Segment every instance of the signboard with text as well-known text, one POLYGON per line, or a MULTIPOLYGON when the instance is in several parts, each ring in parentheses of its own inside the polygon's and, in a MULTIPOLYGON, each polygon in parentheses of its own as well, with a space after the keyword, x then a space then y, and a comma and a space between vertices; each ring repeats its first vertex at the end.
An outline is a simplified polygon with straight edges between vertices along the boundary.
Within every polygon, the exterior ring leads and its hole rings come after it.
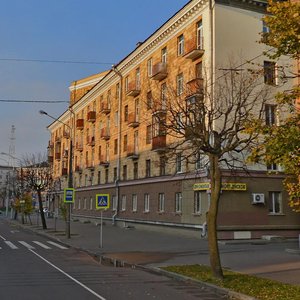
MULTIPOLYGON (((221 190, 234 191, 245 191, 247 190, 247 186, 246 183, 237 183, 224 182, 222 185, 221 190)), ((193 186, 193 190, 197 191, 206 190, 204 191, 210 190, 210 183, 208 182, 202 182, 198 183, 195 183, 193 186)))
POLYGON ((75 189, 73 188, 65 188, 64 191, 64 203, 74 203, 75 199, 75 189))

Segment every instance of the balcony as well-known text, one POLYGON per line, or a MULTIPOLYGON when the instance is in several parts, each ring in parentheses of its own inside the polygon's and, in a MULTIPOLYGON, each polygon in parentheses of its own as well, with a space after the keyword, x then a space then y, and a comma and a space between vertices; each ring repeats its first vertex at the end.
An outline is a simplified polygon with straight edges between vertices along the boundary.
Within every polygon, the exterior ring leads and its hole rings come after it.
POLYGON ((96 112, 94 111, 89 111, 87 115, 87 121, 90 122, 95 122, 96 118, 96 112))
POLYGON ((90 170, 94 170, 95 166, 94 163, 94 161, 87 161, 86 164, 86 168, 90 170))
POLYGON ((109 166, 109 162, 107 157, 103 155, 100 155, 100 160, 99 164, 102 166, 107 167, 109 166))
POLYGON ((128 125, 129 127, 133 127, 134 128, 139 126, 139 122, 136 114, 134 113, 129 113, 128 118, 128 125))
POLYGON ((83 143, 81 142, 77 142, 75 146, 75 149, 78 151, 83 151, 83 143))
POLYGON ((101 112, 105 114, 109 114, 111 110, 110 104, 109 106, 108 103, 103 103, 105 102, 101 103, 100 109, 100 113, 101 112))
POLYGON ((87 139, 87 144, 90 146, 95 146, 95 137, 93 136, 88 136, 87 139))
POLYGON ((152 69, 152 79, 160 81, 161 80, 167 77, 167 67, 165 63, 160 62, 156 64, 155 64, 152 69))
POLYGON ((82 130, 84 127, 84 119, 77 119, 76 122, 76 127, 78 130, 82 130))
POLYGON ((127 148, 127 158, 134 159, 132 160, 137 159, 138 159, 139 156, 137 148, 135 145, 128 145, 127 148))
POLYGON ((187 59, 195 60, 202 57, 204 53, 203 44, 203 36, 201 39, 200 45, 197 45, 196 39, 192 40, 186 41, 186 54, 183 56, 187 59))
POLYGON ((57 160, 61 160, 61 154, 62 153, 58 152, 56 153, 55 154, 55 159, 57 160))
POLYGON ((152 140, 152 150, 158 152, 165 152, 166 150, 166 137, 165 135, 161 135, 159 136, 153 137, 152 140))
POLYGON ((63 167, 62 170, 62 176, 67 176, 68 174, 68 169, 63 167))
POLYGON ((135 97, 139 95, 141 91, 140 86, 140 85, 135 82, 131 82, 133 83, 129 83, 127 93, 126 91, 127 96, 130 96, 135 97))
POLYGON ((192 97, 202 98, 202 100, 204 95, 203 88, 203 78, 197 78, 190 80, 186 85, 186 100, 187 100, 192 97))
POLYGON ((67 139, 71 138, 70 137, 70 133, 67 131, 63 131, 63 137, 67 139))
POLYGON ((102 128, 101 131, 101 135, 100 133, 101 139, 105 140, 109 140, 110 139, 110 135, 109 130, 108 128, 102 128))

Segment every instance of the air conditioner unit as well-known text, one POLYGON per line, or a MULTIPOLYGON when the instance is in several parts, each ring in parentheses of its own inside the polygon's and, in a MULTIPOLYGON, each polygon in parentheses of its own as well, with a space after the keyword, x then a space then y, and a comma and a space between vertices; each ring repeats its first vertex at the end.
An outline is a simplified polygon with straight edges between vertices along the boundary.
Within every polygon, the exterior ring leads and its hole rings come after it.
POLYGON ((263 204, 265 203, 265 199, 264 194, 260 193, 253 193, 252 196, 252 204, 263 204))

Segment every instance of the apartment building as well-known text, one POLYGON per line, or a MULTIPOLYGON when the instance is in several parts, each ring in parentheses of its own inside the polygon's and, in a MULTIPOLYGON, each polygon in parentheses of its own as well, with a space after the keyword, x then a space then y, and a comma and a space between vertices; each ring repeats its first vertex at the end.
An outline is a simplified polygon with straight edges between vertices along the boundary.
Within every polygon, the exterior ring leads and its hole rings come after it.
MULTIPOLYGON (((68 186, 70 144, 72 140, 73 172, 73 184, 76 190, 76 199, 72 207, 72 214, 77 217, 87 218, 100 217, 100 212, 96 208, 96 194, 109 194, 111 203, 110 208, 103 212, 104 217, 129 224, 191 229, 194 230, 205 229, 206 215, 210 201, 208 170, 200 161, 188 165, 180 154, 173 159, 166 159, 167 146, 177 141, 175 137, 167 135, 159 120, 166 118, 167 113, 165 103, 168 91, 172 90, 179 94, 185 87, 189 92, 189 98, 194 95, 205 80, 216 81, 222 68, 232 56, 244 62, 251 59, 254 64, 265 65, 265 83, 276 86, 276 64, 262 55, 265 46, 257 42, 260 38, 259 33, 265 29, 260 17, 265 13, 266 1, 225 1, 191 0, 143 42, 137 44, 135 49, 110 70, 73 82, 70 87, 70 108, 63 113, 60 118, 48 126, 51 133, 49 144, 49 160, 52 164, 53 175, 63 188, 68 186)), ((219 211, 218 226, 219 238, 257 238, 267 234, 287 236, 296 236, 300 230, 299 217, 287 206, 287 196, 282 185, 283 176, 277 165, 260 167, 252 166, 250 173, 236 172, 234 176, 227 170, 223 170, 223 185, 219 211)), ((276 119, 276 107, 271 104, 266 107, 266 122, 274 123, 276 119)))

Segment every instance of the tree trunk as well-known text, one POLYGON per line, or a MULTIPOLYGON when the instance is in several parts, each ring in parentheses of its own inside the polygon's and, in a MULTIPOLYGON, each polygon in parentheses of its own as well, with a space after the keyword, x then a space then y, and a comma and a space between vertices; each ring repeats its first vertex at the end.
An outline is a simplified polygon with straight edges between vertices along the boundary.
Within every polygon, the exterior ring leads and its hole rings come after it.
POLYGON ((39 206, 40 216, 41 214, 42 225, 43 229, 47 229, 47 227, 44 213, 43 208, 42 199, 41 192, 39 189, 37 192, 38 196, 39 206))
POLYGON ((221 264, 218 244, 217 237, 217 222, 218 208, 221 189, 221 173, 219 165, 218 158, 216 155, 212 155, 209 157, 210 163, 210 172, 211 198, 210 205, 207 217, 208 235, 208 242, 210 259, 210 263, 213 276, 220 279, 223 279, 223 272, 221 264))

